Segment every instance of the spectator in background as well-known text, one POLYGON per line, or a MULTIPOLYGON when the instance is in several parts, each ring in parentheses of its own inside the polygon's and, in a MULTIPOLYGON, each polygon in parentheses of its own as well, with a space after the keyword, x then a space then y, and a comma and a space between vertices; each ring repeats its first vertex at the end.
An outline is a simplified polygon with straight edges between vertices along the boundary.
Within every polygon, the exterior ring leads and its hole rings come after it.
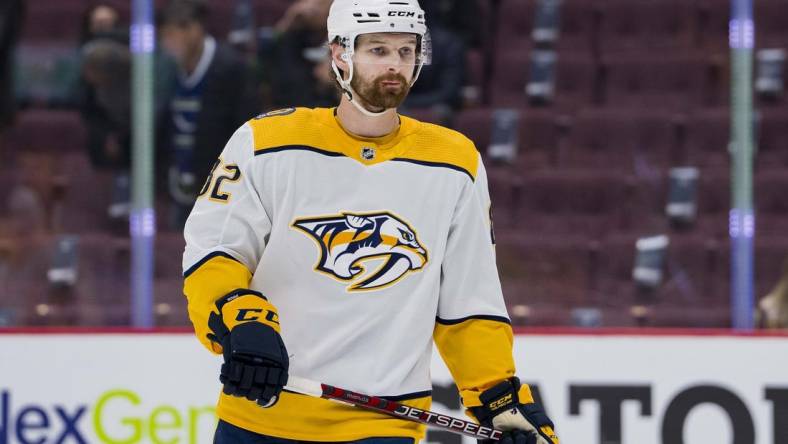
POLYGON ((83 49, 83 63, 82 74, 85 85, 85 94, 81 109, 82 116, 88 129, 88 153, 93 167, 100 170, 111 170, 113 174, 113 196, 108 211, 110 218, 124 218, 128 216, 130 209, 129 176, 131 145, 131 97, 130 93, 131 55, 127 45, 108 39, 97 39, 86 44, 83 49))
POLYGON ((4 129, 12 123, 15 108, 13 82, 13 57, 14 49, 20 33, 24 12, 24 2, 20 0, 1 0, 0 5, 0 138, 4 129))
POLYGON ((128 35, 120 21, 119 12, 108 4, 100 3, 85 10, 80 38, 82 66, 81 71, 81 83, 77 93, 80 112, 88 130, 88 152, 93 166, 98 169, 109 168, 119 168, 128 169, 130 162, 130 98, 129 94, 130 82, 131 58, 128 47, 128 35))
POLYGON ((433 58, 430 65, 425 65, 419 78, 404 105, 404 112, 415 109, 429 110, 440 125, 452 127, 454 113, 463 106, 462 89, 465 83, 466 73, 466 49, 480 47, 482 31, 480 10, 476 0, 424 0, 422 4, 427 18, 431 24, 430 31, 433 58))
POLYGON ((79 41, 80 45, 81 75, 74 96, 87 130, 87 150, 92 165, 95 169, 111 171, 113 178, 112 200, 108 208, 108 215, 114 219, 123 219, 128 216, 130 208, 129 175, 131 146, 130 75, 131 69, 131 57, 128 45, 128 33, 125 25, 120 22, 120 12, 108 3, 98 3, 85 10, 79 41))
POLYGON ((316 60, 312 73, 313 78, 311 83, 312 95, 307 106, 312 107, 332 107, 336 105, 340 95, 340 91, 335 80, 331 66, 331 59, 326 56, 316 60))
POLYGON ((120 14, 118 10, 113 6, 107 3, 96 3, 85 11, 82 21, 82 26, 80 34, 80 45, 83 45, 96 38, 103 37, 111 37, 118 36, 121 38, 127 37, 123 35, 124 28, 121 27, 120 14))
POLYGON ((434 28, 439 27, 454 34, 461 39, 465 47, 470 48, 480 48, 482 41, 482 15, 477 0, 425 0, 421 2, 427 18, 430 22, 430 29, 432 33, 434 28))
POLYGON ((759 327, 769 329, 788 329, 788 258, 783 263, 783 267, 782 274, 777 284, 771 292, 761 299, 758 305, 758 310, 756 311, 757 319, 756 323, 759 327))
POLYGON ((462 88, 465 82, 465 72, 466 68, 465 55, 465 45, 459 36, 446 29, 439 26, 433 26, 430 33, 432 42, 433 56, 430 65, 424 66, 417 82, 413 87, 405 103, 405 107, 412 108, 430 109, 436 114, 443 125, 450 126, 452 113, 462 107, 462 88))
POLYGON ((159 145, 167 152, 169 168, 168 179, 169 191, 174 203, 172 218, 173 229, 181 228, 192 207, 198 192, 227 140, 239 126, 259 112, 259 103, 248 67, 234 50, 217 42, 215 38, 207 34, 205 24, 209 13, 207 3, 202 0, 169 0, 160 11, 160 36, 162 46, 174 59, 178 71, 176 84, 169 100, 169 107, 159 145))
POLYGON ((323 73, 317 73, 315 69, 323 69, 320 65, 327 66, 326 35, 326 22, 331 4, 331 0, 297 0, 290 6, 274 28, 272 40, 263 54, 265 65, 276 67, 270 74, 271 92, 273 105, 278 107, 289 106, 300 106, 313 107, 328 103, 336 103, 336 96, 328 96, 334 100, 327 101, 326 93, 331 94, 318 80, 324 77, 323 73))

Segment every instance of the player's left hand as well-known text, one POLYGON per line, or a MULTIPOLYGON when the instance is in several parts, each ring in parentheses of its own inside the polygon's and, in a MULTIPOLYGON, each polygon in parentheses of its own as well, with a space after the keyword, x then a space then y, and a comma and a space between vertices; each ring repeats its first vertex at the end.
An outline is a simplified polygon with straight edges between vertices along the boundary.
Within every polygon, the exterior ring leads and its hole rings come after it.
MULTIPOLYGON (((559 440, 554 431, 554 424, 547 416, 540 405, 534 402, 529 390, 521 390, 521 383, 517 377, 512 377, 485 391, 480 396, 481 406, 470 409, 482 425, 500 430, 504 432, 499 442, 505 444, 558 444, 559 440)), ((495 442, 491 440, 478 441, 484 444, 491 444, 495 442)))

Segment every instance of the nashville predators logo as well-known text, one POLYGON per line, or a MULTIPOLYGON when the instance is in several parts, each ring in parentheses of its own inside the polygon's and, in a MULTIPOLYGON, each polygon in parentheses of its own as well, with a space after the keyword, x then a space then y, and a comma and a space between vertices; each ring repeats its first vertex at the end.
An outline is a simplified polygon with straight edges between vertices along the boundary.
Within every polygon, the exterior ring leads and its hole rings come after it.
POLYGON ((428 261, 428 253, 418 240, 415 230, 406 222, 388 212, 378 212, 361 214, 346 213, 324 217, 298 219, 291 225, 307 234, 316 241, 320 249, 320 259, 315 269, 342 281, 352 283, 347 287, 348 291, 359 291, 380 289, 396 282, 410 272, 421 270, 428 261), (370 269, 377 267, 374 271, 366 273, 367 265, 370 269))

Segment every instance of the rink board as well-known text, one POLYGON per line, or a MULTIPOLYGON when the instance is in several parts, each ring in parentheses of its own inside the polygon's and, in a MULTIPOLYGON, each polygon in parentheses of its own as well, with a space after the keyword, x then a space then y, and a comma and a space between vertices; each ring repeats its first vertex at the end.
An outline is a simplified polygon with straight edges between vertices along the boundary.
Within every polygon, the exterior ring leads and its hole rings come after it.
MULTIPOLYGON (((686 333, 654 334, 598 331, 595 335, 568 331, 529 331, 516 337, 515 351, 519 375, 534 386, 555 422, 563 444, 598 444, 604 441, 640 444, 676 443, 680 436, 686 444, 746 443, 767 444, 788 443, 788 336, 735 336, 722 333, 698 335, 686 333)), ((205 351, 189 333, 82 332, 78 333, 19 331, 0 335, 0 444, 65 442, 152 443, 210 443, 214 425, 213 408, 219 388, 217 378, 220 359, 205 351)), ((436 352, 433 358, 434 410, 460 415, 459 402, 447 371, 436 352)), ((473 442, 430 432, 428 441, 448 443, 473 442)))

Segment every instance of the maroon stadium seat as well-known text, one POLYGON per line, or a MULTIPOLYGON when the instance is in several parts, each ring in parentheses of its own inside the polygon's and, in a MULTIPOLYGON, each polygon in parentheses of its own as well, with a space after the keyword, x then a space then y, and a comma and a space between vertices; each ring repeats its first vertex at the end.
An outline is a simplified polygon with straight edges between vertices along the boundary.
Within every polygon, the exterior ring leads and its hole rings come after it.
POLYGON ((544 234, 556 234, 580 233, 588 237, 601 236, 627 228, 627 212, 631 209, 634 186, 633 180, 624 174, 607 172, 568 173, 543 171, 523 173, 515 183, 511 201, 514 210, 511 225, 505 225, 517 230, 526 230, 544 234))
POLYGON ((522 303, 546 306, 567 307, 584 303, 588 290, 588 270, 584 263, 588 260, 587 249, 584 243, 567 242, 564 237, 535 237, 501 233, 496 249, 500 273, 504 284, 504 291, 508 304, 522 303))
MULTIPOLYGON (((596 72, 594 64, 589 54, 574 52, 558 53, 555 69, 554 80, 555 94, 553 107, 559 109, 573 109, 590 105, 596 72)), ((491 102, 493 106, 502 107, 524 107, 528 106, 525 88, 530 76, 529 72, 531 64, 531 52, 526 47, 497 52, 494 74, 492 81, 491 90, 492 95, 491 102)))
POLYGON ((112 173, 108 171, 97 171, 90 165, 86 154, 80 153, 62 155, 60 164, 67 176, 68 184, 63 204, 63 212, 61 216, 62 228, 68 232, 80 233, 105 230, 111 228, 108 221, 107 208, 110 202, 111 196, 112 173))
POLYGON ((658 110, 654 111, 647 109, 632 110, 632 116, 635 132, 635 138, 634 155, 637 168, 664 169, 671 166, 672 156, 671 148, 675 138, 674 122, 677 118, 677 114, 658 110))
MULTIPOLYGON (((519 126, 518 165, 528 170, 541 169, 552 165, 557 145, 557 115, 549 109, 520 109, 519 126)), ((455 128, 471 139, 482 154, 486 155, 490 142, 493 109, 485 108, 476 108, 462 111, 455 117, 455 128)))
POLYGON ((754 181, 754 196, 756 212, 756 231, 759 235, 772 236, 784 235, 788 221, 788 199, 786 199, 786 190, 788 190, 788 172, 784 169, 781 170, 762 171, 755 174, 754 181))
POLYGON ((788 257, 788 241, 782 232, 774 236, 762 235, 757 235, 755 245, 755 292, 757 297, 762 296, 772 291, 777 284, 781 277, 784 264, 788 257))
POLYGON ((182 259, 185 246, 185 241, 182 233, 177 232, 158 233, 155 240, 156 250, 155 277, 163 279, 180 279, 182 276, 182 259))
POLYGON ((179 277, 174 278, 160 279, 154 280, 154 312, 156 325, 162 327, 173 327, 190 325, 187 308, 187 300, 183 293, 183 279, 179 277))
POLYGON ((757 164, 759 168, 770 169, 783 169, 788 168, 788 133, 788 108, 778 109, 763 107, 759 110, 759 120, 756 126, 757 148, 757 164))
POLYGON ((530 42, 533 23, 533 1, 513 0, 503 0, 501 3, 498 16, 498 21, 497 40, 499 47, 508 48, 518 48, 530 42))
POLYGON ((756 34, 755 39, 757 45, 762 48, 785 48, 788 41, 788 13, 788 1, 784 0, 761 0, 753 3, 753 8, 756 34))
POLYGON ((598 45, 598 35, 601 24, 602 10, 599 3, 582 0, 564 0, 561 5, 560 32, 557 47, 563 50, 582 51, 591 54, 598 45))
POLYGON ((592 110, 582 111, 575 116, 572 125, 566 147, 559 160, 562 165, 573 168, 609 168, 614 167, 618 169, 632 170, 634 163, 634 151, 637 141, 637 129, 633 121, 631 112, 624 110, 610 109, 606 110, 592 110))
MULTIPOLYGON (((54 2, 31 1, 26 2, 26 10, 25 23, 22 30, 22 40, 27 41, 57 41, 61 43, 71 42, 75 47, 79 41, 83 17, 92 2, 88 0, 61 0, 54 2)), ((109 3, 119 10, 123 21, 128 21, 129 13, 129 2, 117 1, 110 1, 109 3)))
POLYGON ((730 5, 727 3, 722 3, 717 0, 696 0, 694 3, 694 10, 692 14, 693 26, 694 30, 693 35, 693 42, 695 47, 713 51, 727 50, 729 47, 729 31, 730 5))
POLYGON ((556 88, 555 107, 564 110, 573 110, 591 105, 594 96, 595 83, 598 78, 598 67, 589 53, 573 51, 563 51, 558 54, 556 70, 556 88))
POLYGON ((465 81, 463 93, 466 106, 471 107, 485 102, 486 98, 484 95, 487 92, 485 86, 488 80, 485 73, 485 62, 488 55, 479 50, 469 49, 466 53, 466 66, 465 81))
MULTIPOLYGON (((45 2, 37 1, 27 2, 27 7, 25 25, 23 29, 23 38, 27 41, 71 41, 76 45, 79 39, 80 27, 86 10, 95 3, 88 0, 59 0, 55 2, 45 2)), ((210 12, 207 25, 208 31, 221 39, 225 38, 232 25, 234 2, 209 2, 210 12)), ((257 26, 273 26, 282 16, 291 3, 287 0, 254 0, 255 16, 255 22, 257 26)), ((131 9, 130 2, 119 0, 106 1, 120 11, 122 23, 129 23, 131 9)), ((160 7, 166 2, 163 0, 155 0, 156 6, 160 7)))
POLYGON ((86 152, 86 130, 78 112, 74 111, 35 109, 30 109, 17 114, 15 123, 4 135, 5 150, 32 151, 56 153, 73 152, 86 152))
POLYGON ((455 129, 461 132, 473 141, 476 145, 480 152, 484 153, 489 143, 490 138, 492 109, 487 108, 473 108, 460 111, 455 118, 455 129))
POLYGON ((525 88, 528 77, 528 72, 530 65, 530 52, 525 48, 515 48, 497 51, 491 89, 492 97, 492 105, 498 107, 525 107, 527 103, 525 92, 525 88))
POLYGON ((728 145, 730 138, 730 111, 726 108, 697 110, 689 116, 687 126, 687 159, 690 165, 723 167, 728 165, 729 159, 728 145))
POLYGON ((691 306, 695 305, 701 307, 707 304, 711 304, 720 299, 722 287, 720 277, 730 265, 722 262, 723 258, 722 248, 727 248, 726 242, 720 242, 714 237, 706 237, 704 233, 692 233, 687 235, 671 234, 666 264, 666 287, 659 295, 660 302, 680 305, 691 306))
POLYGON ((730 189, 730 174, 727 170, 701 169, 698 185, 698 222, 705 231, 718 237, 725 236, 728 234, 728 214, 731 206, 730 189))
POLYGON ((655 58, 645 53, 644 55, 608 56, 603 63, 606 71, 606 103, 610 105, 649 108, 658 107, 685 110, 697 107, 703 98, 704 78, 709 63, 691 56, 678 55, 655 58))
POLYGON ((692 6, 690 2, 674 0, 656 2, 647 0, 610 0, 603 3, 603 14, 600 33, 600 49, 603 54, 609 54, 619 52, 634 52, 652 54, 656 51, 671 51, 688 47, 691 41, 691 16, 692 6))

